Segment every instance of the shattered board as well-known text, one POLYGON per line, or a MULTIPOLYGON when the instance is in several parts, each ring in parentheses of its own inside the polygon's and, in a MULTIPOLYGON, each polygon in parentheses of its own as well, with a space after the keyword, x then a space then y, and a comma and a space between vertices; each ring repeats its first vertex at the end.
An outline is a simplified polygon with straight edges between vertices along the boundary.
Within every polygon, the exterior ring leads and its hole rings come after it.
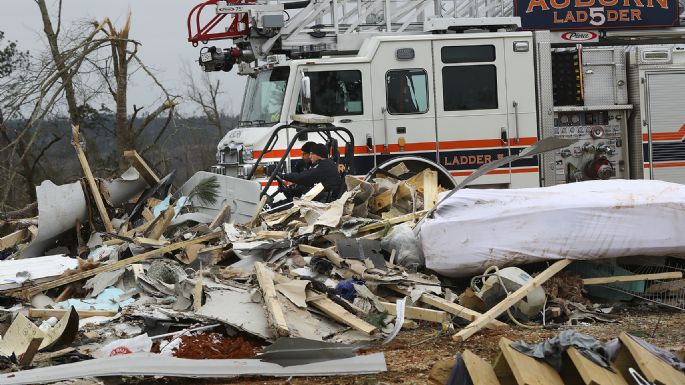
POLYGON ((512 189, 463 189, 448 198, 436 211, 434 217, 425 219, 420 229, 420 237, 427 267, 440 274, 450 276, 467 276, 480 273, 492 265, 502 267, 534 262, 567 258, 583 260, 614 258, 633 255, 654 256, 684 256, 685 250, 685 186, 667 182, 643 180, 609 180, 581 182, 544 188, 512 189))

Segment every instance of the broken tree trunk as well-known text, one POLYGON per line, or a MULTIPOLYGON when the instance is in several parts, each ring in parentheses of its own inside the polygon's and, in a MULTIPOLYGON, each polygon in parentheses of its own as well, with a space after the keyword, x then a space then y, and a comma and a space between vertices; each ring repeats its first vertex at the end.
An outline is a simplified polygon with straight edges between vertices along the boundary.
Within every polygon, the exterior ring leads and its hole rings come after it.
POLYGON ((538 287, 562 270, 567 266, 573 262, 567 258, 556 262, 515 291, 506 298, 473 321, 468 325, 453 336, 454 341, 464 341, 480 330, 486 325, 525 297, 529 292, 538 287))

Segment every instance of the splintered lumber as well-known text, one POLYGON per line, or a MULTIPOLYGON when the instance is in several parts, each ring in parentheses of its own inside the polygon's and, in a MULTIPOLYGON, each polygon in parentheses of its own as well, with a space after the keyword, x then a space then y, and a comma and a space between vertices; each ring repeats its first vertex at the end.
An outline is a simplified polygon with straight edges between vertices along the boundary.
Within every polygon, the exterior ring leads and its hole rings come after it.
POLYGON ((298 247, 299 251, 307 254, 320 255, 324 256, 332 263, 337 267, 341 267, 344 259, 338 254, 334 251, 334 247, 326 248, 320 248, 304 244, 300 244, 298 247))
MULTIPOLYGON (((435 295, 427 293, 423 293, 419 299, 419 301, 426 304, 437 308, 451 314, 468 321, 473 321, 482 315, 481 313, 444 299, 435 295)), ((487 328, 494 329, 500 329, 509 327, 506 323, 493 319, 486 326, 487 328)), ((386 287, 406 296, 410 295, 409 291, 398 286, 391 285, 386 287)))
POLYGON ((487 325, 490 322, 524 298, 529 292, 538 287, 562 270, 567 266, 573 262, 567 258, 556 262, 522 286, 503 300, 474 320, 468 325, 453 336, 454 341, 464 341, 487 325))
MULTIPOLYGON (((449 317, 448 313, 438 310, 426 309, 418 307, 410 306, 405 306, 405 318, 415 320, 421 320, 430 322, 441 323, 448 322, 450 318, 449 317)), ((396 315, 396 304, 392 303, 385 302, 381 302, 381 305, 385 307, 386 311, 391 315, 396 315)))
POLYGON ((175 215, 175 209, 173 205, 170 205, 167 209, 154 220, 150 227, 146 230, 147 238, 157 240, 161 237, 171 221, 175 215))
MULTIPOLYGON (((543 361, 538 360, 517 351, 510 347, 511 341, 505 338, 501 338, 499 344, 502 355, 518 384, 523 385, 565 385, 559 374, 555 369, 543 361)), ((499 364, 502 365, 504 363, 500 360, 499 364)))
POLYGON ((432 170, 425 170, 423 177, 423 187, 424 205, 424 209, 431 209, 435 206, 439 192, 438 187, 438 176, 436 171, 432 170))
POLYGON ((386 190, 375 196, 371 200, 371 205, 374 211, 379 211, 391 205, 393 198, 393 190, 386 190))
POLYGON ((334 320, 343 324, 370 335, 376 331, 376 327, 357 317, 339 305, 328 298, 324 295, 317 295, 314 291, 307 290, 307 302, 315 307, 334 320))
POLYGON ((31 339, 31 340, 26 350, 19 358, 18 363, 21 368, 25 368, 29 366, 33 360, 41 345, 44 338, 42 337, 35 337, 31 339))
POLYGON ((610 284, 612 283, 631 282, 638 281, 655 280, 678 279, 683 278, 683 272, 663 272, 665 273, 646 274, 632 275, 616 276, 592 278, 587 278, 582 280, 584 285, 610 284))
POLYGON ((224 205, 220 211, 217 214, 209 225, 209 228, 212 229, 212 230, 221 225, 225 222, 226 218, 226 217, 230 212, 230 208, 228 205, 224 205))
POLYGON ((165 245, 169 243, 168 241, 164 240, 155 239, 142 237, 137 237, 133 239, 134 243, 140 246, 147 247, 160 247, 165 245))
POLYGON ((64 276, 42 284, 24 288, 10 290, 9 292, 21 294, 24 298, 30 298, 41 292, 94 276, 104 272, 117 270, 158 255, 184 248, 191 244, 207 242, 221 237, 221 232, 215 232, 193 239, 179 242, 130 257, 126 259, 98 267, 90 270, 84 271, 68 276, 64 276))
POLYGON ((628 385, 625 379, 621 376, 617 370, 612 371, 597 364, 586 357, 574 347, 569 347, 566 351, 570 359, 583 381, 587 385, 628 385))
POLYGON ((358 233, 374 230, 401 223, 416 219, 426 214, 429 210, 422 210, 416 212, 396 217, 389 220, 370 224, 359 228, 358 233))
POLYGON ((131 165, 136 169, 147 183, 151 186, 153 186, 159 183, 160 179, 153 170, 137 152, 136 150, 128 150, 123 153, 124 158, 128 160, 131 165))
POLYGON ((483 359, 467 349, 463 352, 462 357, 467 370, 473 384, 474 385, 501 385, 492 366, 483 359))
POLYGON ((265 194, 261 199, 256 209, 256 211, 254 215, 250 221, 248 222, 247 227, 251 228, 256 226, 259 222, 259 219, 262 211, 267 201, 267 197, 265 194))
POLYGON ((630 336, 624 332, 619 335, 619 339, 622 344, 619 354, 614 363, 619 371, 628 379, 628 368, 632 367, 639 370, 648 381, 657 385, 680 385, 685 384, 685 374, 677 370, 642 346, 630 336))
MULTIPOLYGON (((70 310, 68 309, 57 309, 35 308, 30 308, 28 314, 28 318, 48 319, 52 317, 60 318, 70 310)), ((114 316, 118 313, 117 311, 95 310, 80 310, 76 309, 80 319, 97 316, 108 317, 114 316)))
POLYGON ((276 331, 279 336, 288 336, 290 333, 283 310, 279 302, 273 280, 273 272, 266 267, 263 262, 256 262, 254 266, 257 278, 266 307, 269 318, 269 322, 276 331))
POLYGON ((24 241, 29 235, 29 231, 26 229, 22 229, 0 238, 0 251, 10 248, 14 246, 18 243, 24 241))
POLYGON ((96 182, 94 178, 80 141, 79 126, 72 125, 72 131, 73 137, 72 143, 76 150, 78 158, 80 162, 97 208, 105 227, 106 231, 112 233, 114 230, 105 207, 103 200, 96 182))

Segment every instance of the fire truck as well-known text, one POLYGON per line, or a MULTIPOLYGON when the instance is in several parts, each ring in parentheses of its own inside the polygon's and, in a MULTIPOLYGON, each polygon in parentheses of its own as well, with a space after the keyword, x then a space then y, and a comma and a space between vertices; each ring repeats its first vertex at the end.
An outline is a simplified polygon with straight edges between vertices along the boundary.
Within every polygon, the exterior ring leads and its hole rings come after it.
POLYGON ((275 174, 290 169, 301 156, 300 146, 308 140, 326 143, 348 174, 365 177, 403 163, 411 170, 433 169, 439 172, 441 186, 450 188, 485 164, 516 153, 549 136, 576 140, 572 145, 531 158, 519 159, 487 173, 471 183, 472 187, 522 188, 609 178, 656 179, 685 183, 685 28, 679 28, 681 4, 676 0, 320 0, 289 1, 253 0, 208 0, 193 7, 188 17, 188 41, 201 47, 199 63, 205 71, 232 71, 248 77, 238 126, 227 133, 218 145, 217 162, 211 172, 245 180, 257 180, 264 186, 275 184, 275 174), (211 41, 231 39, 233 46, 213 47, 211 41))

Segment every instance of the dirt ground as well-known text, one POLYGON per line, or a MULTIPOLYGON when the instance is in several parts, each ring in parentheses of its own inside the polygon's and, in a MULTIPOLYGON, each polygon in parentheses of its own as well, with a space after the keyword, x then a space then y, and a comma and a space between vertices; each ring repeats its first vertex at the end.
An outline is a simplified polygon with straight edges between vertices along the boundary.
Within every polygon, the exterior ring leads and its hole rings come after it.
MULTIPOLYGON (((416 330, 402 331, 394 341, 382 348, 370 348, 369 352, 381 351, 385 353, 388 371, 378 374, 354 376, 311 377, 284 379, 257 377, 215 381, 201 380, 191 380, 195 384, 212 384, 273 385, 296 384, 310 385, 321 384, 350 385, 374 385, 378 384, 397 385, 412 385, 435 384, 429 380, 430 370, 436 362, 450 358, 458 351, 469 349, 492 363, 498 352, 498 342, 501 337, 506 337, 512 340, 524 340, 528 342, 538 342, 554 336, 562 330, 571 329, 591 335, 601 340, 606 341, 616 337, 623 331, 636 335, 660 347, 676 350, 685 346, 685 313, 661 308, 647 304, 642 304, 635 307, 627 307, 616 312, 620 315, 619 323, 609 323, 566 326, 553 329, 527 329, 515 326, 503 331, 484 330, 462 343, 453 342, 450 334, 440 336, 435 325, 422 322, 416 330)), ((188 379, 166 379, 152 380, 148 379, 143 383, 165 385, 187 384, 188 379)))

